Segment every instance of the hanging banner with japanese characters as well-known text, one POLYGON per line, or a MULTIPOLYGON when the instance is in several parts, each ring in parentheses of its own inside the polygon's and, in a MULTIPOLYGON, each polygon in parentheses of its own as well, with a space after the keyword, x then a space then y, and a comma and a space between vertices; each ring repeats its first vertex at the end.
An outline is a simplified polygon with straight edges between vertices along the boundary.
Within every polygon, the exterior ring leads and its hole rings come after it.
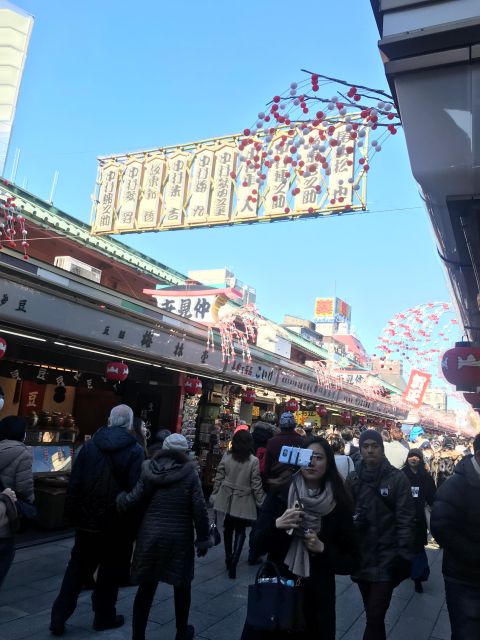
POLYGON ((325 215, 366 209, 366 172, 357 169, 366 162, 366 151, 351 139, 353 125, 339 122, 333 128, 334 134, 321 123, 305 132, 304 125, 278 128, 272 135, 260 131, 251 136, 238 135, 136 153, 100 158, 96 191, 92 213, 92 234, 125 233, 231 225, 325 215))
POLYGON ((418 370, 412 369, 407 386, 403 394, 402 399, 414 408, 418 408, 422 405, 423 399, 431 379, 431 374, 418 370))

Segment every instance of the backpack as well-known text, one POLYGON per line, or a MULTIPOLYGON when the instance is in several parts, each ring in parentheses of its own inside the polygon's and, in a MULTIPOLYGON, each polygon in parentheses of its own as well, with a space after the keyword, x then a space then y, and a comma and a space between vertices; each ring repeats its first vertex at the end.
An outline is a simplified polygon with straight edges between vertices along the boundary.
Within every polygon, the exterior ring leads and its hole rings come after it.
POLYGON ((266 467, 267 450, 266 447, 259 447, 256 452, 256 454, 255 454, 259 461, 259 468, 261 476, 265 475, 266 467))

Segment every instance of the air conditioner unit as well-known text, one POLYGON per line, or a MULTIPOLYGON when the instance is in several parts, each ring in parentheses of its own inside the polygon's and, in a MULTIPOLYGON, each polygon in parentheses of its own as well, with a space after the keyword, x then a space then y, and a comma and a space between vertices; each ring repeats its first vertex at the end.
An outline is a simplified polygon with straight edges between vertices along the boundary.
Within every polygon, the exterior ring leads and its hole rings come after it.
POLYGON ((78 260, 70 256, 57 256, 54 260, 54 265, 71 273, 98 283, 100 283, 101 279, 102 271, 92 266, 78 260))

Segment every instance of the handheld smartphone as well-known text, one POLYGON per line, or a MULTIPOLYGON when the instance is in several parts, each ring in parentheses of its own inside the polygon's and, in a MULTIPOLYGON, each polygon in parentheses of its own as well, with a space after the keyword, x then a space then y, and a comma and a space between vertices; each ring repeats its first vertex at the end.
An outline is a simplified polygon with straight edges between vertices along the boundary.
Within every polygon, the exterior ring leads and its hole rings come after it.
POLYGON ((313 452, 311 449, 307 449, 303 448, 284 445, 281 450, 279 458, 279 462, 298 466, 302 467, 306 467, 310 466, 313 452))

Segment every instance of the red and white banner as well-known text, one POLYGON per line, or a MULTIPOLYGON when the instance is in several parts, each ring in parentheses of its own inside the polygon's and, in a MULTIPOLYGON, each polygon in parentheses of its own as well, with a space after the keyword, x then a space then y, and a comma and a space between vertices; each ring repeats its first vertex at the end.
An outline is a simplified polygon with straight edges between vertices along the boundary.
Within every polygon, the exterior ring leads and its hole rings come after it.
POLYGON ((414 408, 419 408, 422 404, 424 396, 431 379, 431 375, 420 370, 412 369, 407 386, 403 394, 402 399, 414 408))

